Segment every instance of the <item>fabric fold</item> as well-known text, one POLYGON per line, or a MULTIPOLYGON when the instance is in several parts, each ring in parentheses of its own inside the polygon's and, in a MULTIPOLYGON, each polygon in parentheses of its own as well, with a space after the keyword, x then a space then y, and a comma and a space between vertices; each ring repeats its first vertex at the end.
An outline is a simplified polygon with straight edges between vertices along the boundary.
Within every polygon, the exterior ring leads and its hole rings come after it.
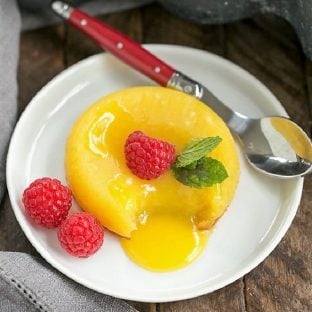
POLYGON ((52 268, 45 261, 33 256, 21 253, 13 252, 0 252, 0 288, 1 292, 0 311, 33 311, 62 312, 67 311, 84 312, 88 311, 99 312, 135 312, 136 310, 122 300, 98 293, 74 282, 52 268))
POLYGON ((2 201, 5 188, 5 167, 6 157, 9 140, 15 124, 17 115, 17 78, 16 78, 19 50, 20 17, 20 15, 17 9, 15 0, 1 0, 0 7, 0 201, 2 201))

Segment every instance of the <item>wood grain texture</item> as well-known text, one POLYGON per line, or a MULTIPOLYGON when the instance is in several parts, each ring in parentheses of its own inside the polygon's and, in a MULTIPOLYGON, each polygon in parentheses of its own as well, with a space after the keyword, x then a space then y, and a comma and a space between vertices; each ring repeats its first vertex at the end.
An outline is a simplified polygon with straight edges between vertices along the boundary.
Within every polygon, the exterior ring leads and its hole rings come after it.
MULTIPOLYGON (((223 26, 204 26, 185 21, 172 15, 157 5, 151 5, 144 8, 106 15, 99 18, 140 42, 178 44, 203 49, 226 57, 249 71, 265 84, 283 104, 291 117, 307 131, 311 131, 312 121, 312 63, 305 59, 293 30, 288 23, 279 18, 270 16, 261 16, 223 26)), ((242 312, 300 312, 312 311, 312 291, 311 287, 312 275, 312 256, 310 242, 312 235, 312 175, 305 180, 303 196, 297 215, 286 236, 274 251, 264 262, 243 278, 230 285, 211 294, 192 299, 177 302, 157 304, 147 304, 136 302, 128 302, 142 312, 189 312, 198 311, 221 312, 225 311, 242 312)), ((59 25, 24 33, 21 40, 21 52, 19 74, 20 92, 19 97, 21 111, 37 91, 54 76, 68 66, 88 56, 103 51, 76 30, 59 25)), ((0 206, 0 250, 20 251, 36 254, 20 228, 10 207, 8 195, 0 206)))
POLYGON ((310 175, 305 181, 303 196, 296 217, 286 235, 278 246, 266 260, 254 270, 245 277, 246 287, 246 303, 247 311, 266 311, 307 312, 312 311, 312 290, 311 283, 312 279, 311 268, 311 261, 312 257, 310 240, 312 236, 311 223, 311 212, 312 178, 310 175))
POLYGON ((206 50, 220 55, 224 55, 224 34, 222 25, 208 26, 200 25, 190 22, 184 20, 169 13, 157 5, 151 5, 142 9, 142 24, 145 26, 142 28, 143 36, 143 43, 159 43, 181 45, 206 50))
POLYGON ((309 116, 309 133, 311 138, 312 136, 312 62, 308 60, 305 60, 305 72, 306 84, 308 99, 307 104, 309 116))
MULTIPOLYGON (((308 133, 311 123, 307 102, 306 76, 304 69, 304 57, 294 32, 286 22, 275 17, 264 16, 226 26, 226 57, 248 70, 265 84, 277 97, 285 107, 291 118, 304 128, 308 133)), ((246 307, 247 311, 311 311, 312 294, 311 281, 311 261, 312 257, 309 238, 312 238, 311 223, 311 192, 312 176, 306 178, 302 200, 296 217, 286 236, 270 256, 259 266, 244 278, 246 307)))
POLYGON ((225 26, 226 48, 226 57, 242 67, 254 75, 267 86, 280 101, 290 116, 307 131, 309 130, 309 118, 307 115, 307 96, 305 86, 304 61, 304 56, 295 35, 289 24, 281 19, 271 16, 263 16, 236 23, 230 24, 225 26))
POLYGON ((41 29, 24 33, 21 37, 20 48, 20 57, 18 77, 19 87, 19 107, 21 111, 24 108, 35 94, 50 80, 57 74, 64 69, 64 59, 63 54, 65 36, 64 31, 64 26, 61 24, 57 26, 48 27, 41 29))
POLYGON ((235 312, 246 312, 245 305, 243 289, 244 289, 243 280, 241 279, 233 283, 228 286, 214 292, 210 294, 187 300, 184 300, 176 302, 166 303, 159 304, 159 312, 189 312, 193 311, 200 312, 224 312, 228 311, 235 312))

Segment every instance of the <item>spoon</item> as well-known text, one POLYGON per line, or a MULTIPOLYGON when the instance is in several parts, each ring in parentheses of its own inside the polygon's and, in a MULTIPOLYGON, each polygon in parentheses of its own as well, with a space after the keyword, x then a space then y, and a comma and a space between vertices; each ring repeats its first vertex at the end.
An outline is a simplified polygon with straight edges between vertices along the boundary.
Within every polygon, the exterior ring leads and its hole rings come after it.
POLYGON ((163 62, 136 42, 111 27, 62 1, 53 1, 51 5, 53 11, 92 39, 103 48, 117 57, 127 64, 144 74, 161 85, 184 92, 198 99, 213 109, 224 121, 227 125, 239 138, 244 152, 249 163, 260 172, 273 176, 283 178, 288 178, 302 176, 312 171, 312 147, 311 140, 299 126, 288 118, 278 116, 259 118, 250 118, 238 112, 232 110, 217 98, 214 94, 201 84, 197 82, 163 62))

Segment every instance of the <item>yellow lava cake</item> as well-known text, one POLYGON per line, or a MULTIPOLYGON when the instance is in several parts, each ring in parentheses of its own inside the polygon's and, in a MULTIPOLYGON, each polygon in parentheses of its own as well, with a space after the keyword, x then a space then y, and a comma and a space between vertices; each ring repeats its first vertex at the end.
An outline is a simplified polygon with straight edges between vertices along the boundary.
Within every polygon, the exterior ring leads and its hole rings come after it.
POLYGON ((191 262, 199 255, 206 243, 207 233, 226 210, 233 198, 239 179, 239 163, 235 144, 230 131, 218 115, 207 106, 191 96, 167 88, 147 86, 124 89, 111 94, 100 99, 83 113, 75 123, 67 141, 65 161, 66 177, 75 199, 81 208, 96 217, 104 227, 120 236, 122 245, 129 257, 142 267, 155 271, 166 271, 180 268, 191 262), (135 175, 128 167, 125 157, 125 143, 130 134, 138 130, 151 137, 168 142, 174 146, 177 155, 181 154, 187 145, 194 139, 210 137, 218 137, 222 140, 214 149, 209 152, 209 156, 222 164, 226 170, 227 175, 223 182, 204 187, 193 187, 180 182, 173 170, 169 169, 156 179, 146 180, 135 175))

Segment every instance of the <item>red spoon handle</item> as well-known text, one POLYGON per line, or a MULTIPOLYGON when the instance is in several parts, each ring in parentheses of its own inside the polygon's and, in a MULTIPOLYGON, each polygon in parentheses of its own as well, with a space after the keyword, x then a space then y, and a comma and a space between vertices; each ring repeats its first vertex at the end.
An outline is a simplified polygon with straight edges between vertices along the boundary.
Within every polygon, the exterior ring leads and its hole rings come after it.
POLYGON ((73 10, 68 18, 68 22, 83 32, 103 48, 111 53, 127 64, 139 71, 161 85, 167 86, 169 80, 176 71, 171 67, 162 61, 145 49, 139 44, 130 38, 100 21, 95 19, 78 9, 73 9, 73 10))

